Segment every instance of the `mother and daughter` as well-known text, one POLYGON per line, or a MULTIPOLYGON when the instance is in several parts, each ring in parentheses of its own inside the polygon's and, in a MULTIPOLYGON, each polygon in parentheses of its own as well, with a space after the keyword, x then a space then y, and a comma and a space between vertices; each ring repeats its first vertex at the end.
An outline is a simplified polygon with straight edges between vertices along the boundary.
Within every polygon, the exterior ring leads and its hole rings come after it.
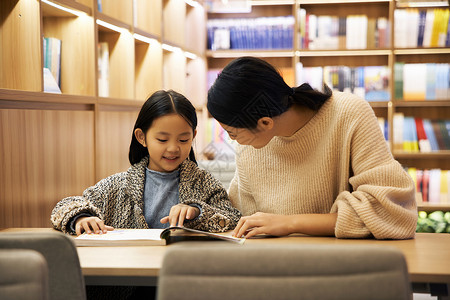
POLYGON ((69 197, 58 202, 52 212, 51 219, 54 227, 65 232, 79 235, 83 232, 104 233, 115 228, 161 228, 170 225, 181 225, 202 230, 219 232, 233 230, 235 236, 251 237, 260 234, 282 236, 297 233, 353 238, 403 239, 414 238, 417 220, 414 182, 391 155, 370 105, 364 100, 348 93, 332 92, 326 85, 323 93, 313 89, 307 83, 295 88, 289 87, 275 68, 263 60, 251 57, 243 57, 234 60, 225 67, 208 92, 207 107, 210 113, 239 145, 236 149, 236 173, 231 183, 228 195, 219 181, 206 171, 197 166, 192 146, 196 132, 197 120, 195 109, 184 96, 173 91, 159 91, 150 96, 142 107, 133 130, 129 154, 130 168, 125 172, 112 175, 85 190, 82 196, 69 197))

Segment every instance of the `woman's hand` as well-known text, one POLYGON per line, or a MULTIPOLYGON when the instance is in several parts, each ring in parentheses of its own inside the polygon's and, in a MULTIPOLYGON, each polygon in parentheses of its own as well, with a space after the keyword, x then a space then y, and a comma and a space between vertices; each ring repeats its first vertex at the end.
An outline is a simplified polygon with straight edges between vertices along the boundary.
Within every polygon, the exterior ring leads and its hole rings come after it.
POLYGON ((283 215, 271 214, 258 212, 250 216, 242 217, 233 232, 233 236, 250 238, 258 234, 265 234, 277 236, 285 236, 294 233, 301 233, 316 236, 334 236, 337 217, 337 213, 321 214, 309 214, 283 215))
POLYGON ((265 234, 277 236, 284 236, 293 233, 292 220, 293 216, 289 215, 282 215, 263 213, 259 212, 250 216, 246 216, 241 218, 233 232, 233 236, 249 238, 258 234, 265 234))
POLYGON ((183 226, 184 221, 185 219, 190 220, 191 220, 195 218, 200 214, 200 210, 197 207, 191 206, 184 204, 178 204, 173 206, 172 207, 169 214, 170 215, 161 219, 160 222, 164 224, 165 223, 169 222, 171 227, 172 226, 177 226, 177 222, 178 222, 178 226, 183 226))
POLYGON ((76 234, 77 236, 85 232, 89 234, 94 233, 96 234, 105 233, 108 231, 114 230, 114 228, 110 226, 105 225, 103 221, 100 218, 96 217, 80 217, 76 222, 75 226, 76 234))

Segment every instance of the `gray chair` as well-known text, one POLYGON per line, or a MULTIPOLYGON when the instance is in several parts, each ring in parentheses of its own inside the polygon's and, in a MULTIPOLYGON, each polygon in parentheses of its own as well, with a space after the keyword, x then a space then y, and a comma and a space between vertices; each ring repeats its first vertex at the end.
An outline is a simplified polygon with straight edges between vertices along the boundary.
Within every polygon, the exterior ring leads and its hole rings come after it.
POLYGON ((71 237, 55 231, 56 232, 10 233, 0 233, 0 249, 29 249, 34 250, 42 254, 46 261, 48 266, 49 300, 85 300, 86 296, 84 280, 81 269, 77 251, 71 237))
POLYGON ((406 263, 403 255, 398 249, 391 247, 360 245, 336 245, 268 244, 239 246, 220 242, 187 243, 170 246, 164 258, 158 284, 158 300, 179 299, 234 299, 238 300, 293 299, 412 299, 412 295, 406 263))
POLYGON ((0 299, 10 300, 48 300, 48 270, 45 258, 38 252, 33 250, 15 249, 9 249, 5 250, 0 250, 0 299))

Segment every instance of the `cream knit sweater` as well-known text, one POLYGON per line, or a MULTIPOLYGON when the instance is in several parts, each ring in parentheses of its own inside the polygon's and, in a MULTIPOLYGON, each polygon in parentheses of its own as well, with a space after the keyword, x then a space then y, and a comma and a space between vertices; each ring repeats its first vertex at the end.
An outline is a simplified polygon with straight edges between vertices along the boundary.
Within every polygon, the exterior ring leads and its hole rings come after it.
POLYGON ((307 124, 290 137, 275 136, 265 147, 258 149, 248 146, 238 146, 236 150, 236 173, 231 183, 229 193, 232 204, 245 215, 261 212, 280 214, 332 213, 337 211, 338 216, 335 231, 336 238, 357 238, 374 237, 378 239, 405 239, 414 237, 417 220, 417 208, 415 200, 415 189, 413 181, 396 160, 391 155, 372 109, 366 101, 348 93, 333 92, 333 95, 307 124))

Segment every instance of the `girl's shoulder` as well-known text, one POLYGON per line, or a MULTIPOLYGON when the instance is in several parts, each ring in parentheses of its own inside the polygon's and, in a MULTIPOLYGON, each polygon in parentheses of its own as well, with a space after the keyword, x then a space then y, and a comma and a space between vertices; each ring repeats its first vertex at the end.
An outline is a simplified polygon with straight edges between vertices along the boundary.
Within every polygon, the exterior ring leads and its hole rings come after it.
POLYGON ((215 177, 208 171, 198 166, 195 162, 191 161, 187 158, 180 166, 180 181, 199 181, 201 182, 216 181, 215 177))

